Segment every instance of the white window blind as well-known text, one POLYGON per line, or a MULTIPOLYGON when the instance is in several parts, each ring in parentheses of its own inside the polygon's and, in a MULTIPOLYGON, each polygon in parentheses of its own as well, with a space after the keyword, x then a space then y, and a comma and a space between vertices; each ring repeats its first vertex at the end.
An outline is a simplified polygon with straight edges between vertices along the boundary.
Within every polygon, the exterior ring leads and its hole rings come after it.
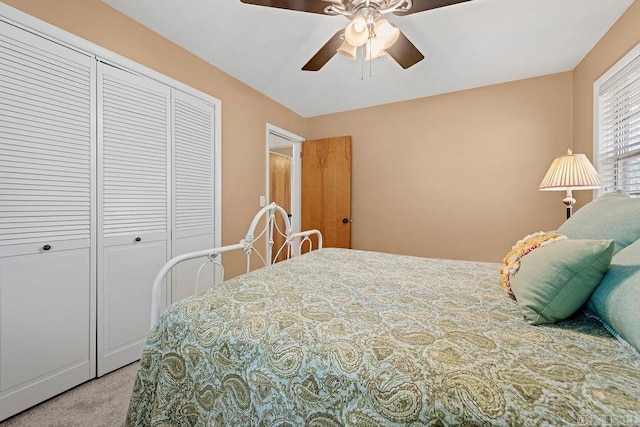
POLYGON ((91 233, 91 198, 92 182, 91 167, 94 132, 91 112, 94 101, 91 82, 93 70, 90 57, 17 29, 1 21, 2 30, 0 36, 0 245, 39 243, 67 240, 89 240, 91 233))
POLYGON ((622 190, 635 197, 640 197, 640 49, 637 48, 624 58, 596 83, 597 108, 596 115, 597 130, 595 151, 597 168, 603 179, 606 191, 622 190))

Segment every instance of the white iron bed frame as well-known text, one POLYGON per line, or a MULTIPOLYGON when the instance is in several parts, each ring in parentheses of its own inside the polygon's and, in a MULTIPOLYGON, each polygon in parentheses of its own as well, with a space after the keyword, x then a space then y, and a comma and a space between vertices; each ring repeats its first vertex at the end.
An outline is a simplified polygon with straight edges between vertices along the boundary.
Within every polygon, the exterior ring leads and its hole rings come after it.
POLYGON ((151 320, 151 328, 156 324, 161 313, 161 301, 160 294, 161 286, 168 272, 179 263, 189 260, 206 257, 207 259, 200 267, 197 274, 194 293, 198 292, 199 277, 202 269, 208 263, 220 267, 222 280, 224 280, 224 268, 219 260, 218 256, 225 253, 240 250, 246 254, 247 264, 246 273, 251 270, 251 255, 255 252, 265 266, 271 265, 285 250, 286 259, 300 254, 306 242, 309 250, 314 250, 311 236, 317 236, 317 249, 321 249, 323 245, 322 235, 319 230, 310 230, 293 233, 287 212, 275 203, 271 204, 261 209, 254 217, 246 235, 238 244, 230 245, 192 252, 177 256, 168 261, 159 271, 154 280, 152 287, 151 320), (266 240, 266 248, 264 257, 254 244, 259 241, 264 236, 266 240), (273 255, 274 237, 279 235, 285 238, 284 242, 273 255), (285 230, 281 230, 277 221, 277 213, 282 217, 285 230), (263 218, 265 219, 264 228, 256 235, 256 229, 263 218))

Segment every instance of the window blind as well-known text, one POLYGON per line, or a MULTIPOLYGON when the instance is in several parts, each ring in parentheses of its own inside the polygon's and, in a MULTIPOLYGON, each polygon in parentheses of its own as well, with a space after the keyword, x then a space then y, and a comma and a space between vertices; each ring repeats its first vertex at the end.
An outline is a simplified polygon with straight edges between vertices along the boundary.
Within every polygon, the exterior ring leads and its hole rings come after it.
POLYGON ((605 81, 597 88, 598 104, 598 131, 596 143, 597 168, 602 177, 607 191, 622 190, 635 197, 640 197, 640 53, 625 64, 621 69, 605 81))

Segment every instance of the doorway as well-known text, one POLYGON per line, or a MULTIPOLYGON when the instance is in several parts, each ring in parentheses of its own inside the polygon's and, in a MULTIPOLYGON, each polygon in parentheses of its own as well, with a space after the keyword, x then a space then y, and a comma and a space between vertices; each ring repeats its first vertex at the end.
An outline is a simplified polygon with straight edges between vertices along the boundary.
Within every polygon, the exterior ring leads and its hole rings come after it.
MULTIPOLYGON (((316 229, 322 233, 324 246, 331 247, 351 248, 351 136, 344 136, 307 141, 303 138, 267 123, 266 164, 266 190, 265 205, 274 201, 284 208, 290 215, 292 231, 316 229)), ((282 242, 274 237, 274 248, 279 248, 282 242)), ((267 253, 271 260, 272 255, 268 246, 267 253)), ((294 251, 299 247, 293 244, 294 251)), ((316 240, 313 247, 317 247, 316 240)))
MULTIPOLYGON (((291 224, 292 232, 299 232, 301 228, 301 144, 304 138, 273 125, 267 123, 266 136, 266 155, 267 163, 266 190, 265 205, 274 202, 281 206, 288 213, 291 224)), ((284 243, 284 239, 274 235, 274 248, 278 248, 284 243)), ((266 248, 268 257, 272 259, 270 248, 266 248)), ((284 259, 283 253, 274 262, 284 259)))

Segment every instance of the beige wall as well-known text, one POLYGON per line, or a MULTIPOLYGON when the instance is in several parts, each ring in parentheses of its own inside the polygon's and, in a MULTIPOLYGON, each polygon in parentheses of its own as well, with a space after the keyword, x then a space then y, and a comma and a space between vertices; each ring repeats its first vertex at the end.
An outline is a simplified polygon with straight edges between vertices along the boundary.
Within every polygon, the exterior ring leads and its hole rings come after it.
POLYGON ((572 73, 564 73, 426 98, 307 119, 307 137, 311 139, 349 134, 353 137, 352 214, 352 244, 354 248, 441 258, 500 261, 516 240, 531 232, 553 229, 561 224, 565 213, 561 201, 564 195, 556 192, 539 192, 537 188, 551 161, 570 146, 572 139, 572 73))
MULTIPOLYGON (((563 194, 558 192, 538 192, 537 187, 552 160, 570 147, 593 158, 593 113, 592 88, 595 80, 640 42, 640 0, 636 0, 573 72, 559 74, 428 98, 307 119, 307 138, 317 138, 348 134, 353 135, 353 159, 352 240, 354 248, 445 258, 499 261, 515 240, 530 232, 556 228, 564 221, 563 194)), ((592 191, 579 191, 574 193, 580 207, 592 198, 592 191)))
MULTIPOLYGON (((530 232, 556 228, 564 219, 561 192, 538 192, 537 187, 551 160, 565 151, 573 141, 576 152, 591 154, 592 134, 591 83, 640 40, 640 0, 636 1, 574 71, 438 96, 308 119, 301 117, 184 50, 98 0, 2 0, 10 5, 222 100, 223 170, 223 244, 235 243, 243 235, 265 189, 265 123, 270 123, 310 139, 348 134, 353 136, 353 246, 357 248, 444 258, 499 261, 515 240, 530 232)), ((242 270, 242 257, 226 256, 227 276, 233 276, 242 270)), ((590 198, 590 192, 578 192, 578 201, 590 198)))
MULTIPOLYGON (((640 0, 635 0, 627 10, 590 52, 583 59, 574 70, 574 144, 576 151, 586 153, 592 160, 593 146, 593 83, 627 53, 640 43, 640 0)), ((582 198, 575 197, 580 201, 585 202, 592 199, 590 192, 581 192, 582 198)))
MULTIPOLYGON (((259 208, 259 196, 265 193, 265 139, 267 122, 298 134, 304 134, 305 122, 303 118, 219 70, 98 0, 2 0, 7 4, 175 79, 200 90, 222 101, 223 244, 237 243, 245 234, 252 217, 259 208)), ((226 274, 230 277, 242 271, 244 262, 241 255, 225 255, 226 274)))

